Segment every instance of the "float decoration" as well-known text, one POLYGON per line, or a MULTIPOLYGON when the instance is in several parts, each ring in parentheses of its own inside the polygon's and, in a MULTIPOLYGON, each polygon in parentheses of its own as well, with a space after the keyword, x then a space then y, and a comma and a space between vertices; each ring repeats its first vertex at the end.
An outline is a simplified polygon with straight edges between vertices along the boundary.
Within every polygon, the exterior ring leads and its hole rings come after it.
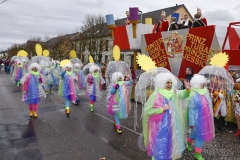
POLYGON ((37 43, 35 46, 35 51, 36 49, 37 56, 42 56, 42 51, 43 53, 42 46, 41 45, 37 43))
POLYGON ((66 59, 62 60, 60 63, 60 65, 63 69, 67 64, 71 64, 70 60, 66 59))
POLYGON ((119 61, 120 60, 120 56, 121 52, 120 54, 120 49, 116 44, 113 49, 113 57, 115 61, 119 61))
POLYGON ((137 57, 137 62, 141 68, 143 70, 147 71, 147 72, 151 70, 151 69, 158 68, 155 66, 155 62, 149 57, 143 54, 139 54, 137 57))
POLYGON ((43 53, 43 54, 45 57, 49 57, 49 53, 50 54, 48 50, 44 50, 43 53))
POLYGON ((73 59, 77 57, 76 51, 75 50, 71 50, 70 53, 70 57, 73 59))

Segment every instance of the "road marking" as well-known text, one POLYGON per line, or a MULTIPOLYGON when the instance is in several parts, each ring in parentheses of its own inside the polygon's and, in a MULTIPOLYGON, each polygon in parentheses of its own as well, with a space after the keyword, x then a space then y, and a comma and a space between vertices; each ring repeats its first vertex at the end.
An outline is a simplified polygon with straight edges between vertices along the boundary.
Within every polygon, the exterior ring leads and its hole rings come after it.
MULTIPOLYGON (((129 131, 134 133, 140 136, 141 133, 139 133, 125 126, 121 125, 121 127, 126 129, 129 130, 129 131)), ((95 113, 95 115, 99 116, 105 119, 106 120, 111 121, 109 122, 113 123, 113 121, 102 115, 98 113, 95 113)))

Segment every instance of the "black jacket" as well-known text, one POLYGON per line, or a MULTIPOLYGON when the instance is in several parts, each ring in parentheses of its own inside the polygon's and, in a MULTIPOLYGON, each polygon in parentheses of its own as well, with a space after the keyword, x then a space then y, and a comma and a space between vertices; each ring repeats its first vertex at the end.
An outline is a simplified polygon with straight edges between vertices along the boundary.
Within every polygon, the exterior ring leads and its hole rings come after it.
POLYGON ((193 23, 192 28, 205 26, 205 25, 202 20, 195 20, 193 23))
POLYGON ((184 22, 180 25, 180 29, 191 28, 193 24, 191 20, 188 20, 188 24, 189 25, 185 26, 184 25, 186 21, 182 21, 184 22))

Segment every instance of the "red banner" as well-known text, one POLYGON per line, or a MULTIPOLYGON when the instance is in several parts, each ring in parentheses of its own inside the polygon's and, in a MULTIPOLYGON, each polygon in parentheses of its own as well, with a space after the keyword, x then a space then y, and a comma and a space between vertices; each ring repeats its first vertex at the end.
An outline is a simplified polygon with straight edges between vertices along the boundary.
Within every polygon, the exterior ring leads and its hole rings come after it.
POLYGON ((121 50, 130 50, 130 46, 127 33, 126 28, 126 26, 120 26, 116 28, 115 27, 113 31, 114 37, 114 45, 118 45, 119 46, 121 50))
POLYGON ((170 70, 170 66, 168 61, 168 57, 165 49, 163 40, 161 34, 157 33, 153 34, 147 34, 143 35, 145 36, 146 43, 147 45, 146 50, 153 61, 155 61, 157 67, 163 67, 168 69, 169 70, 170 70))
POLYGON ((186 75, 186 68, 190 66, 191 67, 194 69, 194 73, 198 73, 203 67, 205 67, 208 60, 209 53, 214 35, 215 31, 215 26, 208 26, 204 27, 200 27, 194 28, 189 29, 189 31, 186 36, 186 44, 184 47, 184 52, 180 70, 178 78, 184 78, 186 75))

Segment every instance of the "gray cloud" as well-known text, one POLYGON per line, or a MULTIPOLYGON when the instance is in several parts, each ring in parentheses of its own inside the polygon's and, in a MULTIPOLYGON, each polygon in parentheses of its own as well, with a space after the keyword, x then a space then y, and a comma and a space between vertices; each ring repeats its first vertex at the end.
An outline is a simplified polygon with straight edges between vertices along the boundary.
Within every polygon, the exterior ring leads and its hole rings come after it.
MULTIPOLYGON (((101 0, 43 0, 39 1, 33 0, 10 0, 7 2, 0 5, 0 50, 5 50, 13 43, 24 43, 31 37, 43 37, 48 36, 55 37, 61 32, 66 34, 75 32, 81 26, 84 19, 87 14, 100 14, 104 15, 109 14, 114 14, 115 19, 125 17, 125 11, 129 9, 129 7, 137 7, 144 12, 147 12, 177 5, 175 0, 168 0, 167 3, 157 0, 146 1, 126 0, 117 1, 101 0)), ((238 1, 232 0, 230 3, 223 0, 219 0, 217 5, 215 2, 209 1, 207 5, 202 3, 198 3, 191 0, 181 0, 181 4, 185 4, 191 14, 195 14, 197 6, 201 8, 203 13, 203 16, 207 18, 209 24, 215 24, 219 25, 226 24, 225 26, 236 19, 237 15, 235 11, 221 10, 222 6, 229 6, 229 8, 236 8, 235 10, 239 9, 238 1), (226 14, 219 13, 217 12, 223 12, 226 14)))
POLYGON ((204 16, 208 18, 208 21, 212 24, 220 24, 224 26, 227 26, 229 22, 234 22, 235 20, 234 16, 227 10, 217 9, 218 10, 210 11, 206 11, 204 15, 204 16))

